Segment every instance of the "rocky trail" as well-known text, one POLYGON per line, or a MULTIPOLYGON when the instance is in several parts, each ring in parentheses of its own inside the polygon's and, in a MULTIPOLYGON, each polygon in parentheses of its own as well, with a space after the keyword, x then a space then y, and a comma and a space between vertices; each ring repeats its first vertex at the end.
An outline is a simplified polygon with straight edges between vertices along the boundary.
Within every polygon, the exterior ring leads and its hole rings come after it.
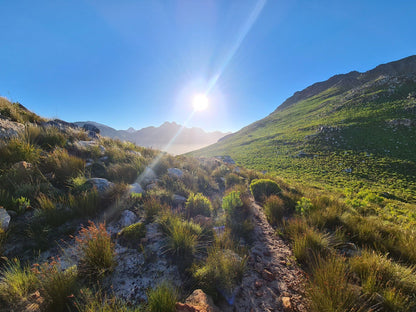
POLYGON ((307 306, 304 297, 304 274, 299 268, 294 260, 292 253, 289 247, 275 232, 268 222, 260 206, 253 201, 251 206, 253 222, 255 226, 253 234, 253 243, 249 253, 248 266, 241 285, 236 296, 233 307, 226 304, 221 305, 220 309, 225 312, 232 311, 238 311, 263 312, 272 311, 276 312, 281 311, 295 311, 302 312, 307 311, 307 306))

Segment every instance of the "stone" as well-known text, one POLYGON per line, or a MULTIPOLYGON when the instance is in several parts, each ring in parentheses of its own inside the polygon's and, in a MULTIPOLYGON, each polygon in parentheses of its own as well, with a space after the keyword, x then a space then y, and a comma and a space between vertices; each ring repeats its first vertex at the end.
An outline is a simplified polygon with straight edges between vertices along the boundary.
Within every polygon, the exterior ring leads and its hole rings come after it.
POLYGON ((288 312, 292 311, 292 307, 290 297, 282 297, 282 301, 283 311, 288 312))
POLYGON ((84 124, 82 128, 87 131, 90 131, 95 133, 98 134, 100 133, 100 129, 94 125, 92 124, 87 123, 85 124, 84 124))
POLYGON ((265 268, 262 272, 262 276, 265 280, 269 281, 273 281, 275 278, 273 274, 274 273, 272 273, 266 269, 265 268))
POLYGON ((177 312, 220 312, 219 308, 214 304, 212 298, 204 293, 201 289, 196 289, 185 301, 185 303, 176 303, 175 307, 177 312))
POLYGON ((187 201, 186 197, 180 195, 174 194, 172 197, 173 204, 176 205, 182 204, 186 202, 187 201))
POLYGON ((2 231, 7 231, 7 229, 8 229, 11 217, 10 216, 7 212, 3 207, 0 207, 0 229, 4 230, 2 231))
POLYGON ((136 219, 136 214, 129 210, 125 210, 121 213, 120 220, 120 224, 123 228, 126 227, 130 226, 131 224, 135 223, 136 219))
POLYGON ((17 137, 20 132, 24 131, 25 127, 23 124, 0 118, 0 138, 8 138, 17 137))
POLYGON ((259 280, 257 280, 254 285, 256 289, 258 289, 262 287, 263 285, 263 281, 259 280))
POLYGON ((86 183, 96 188, 99 193, 103 193, 115 185, 114 184, 106 179, 102 178, 91 178, 87 180, 86 183))
POLYGON ((25 161, 21 161, 16 163, 12 166, 12 168, 20 171, 21 169, 21 171, 28 170, 33 168, 33 166, 32 164, 25 161))
POLYGON ((167 168, 168 175, 172 177, 179 178, 181 178, 183 175, 183 171, 177 168, 169 168, 168 170, 167 168))
POLYGON ((136 183, 131 184, 129 187, 129 194, 133 194, 131 193, 138 194, 142 194, 144 191, 139 183, 136 182, 136 183))

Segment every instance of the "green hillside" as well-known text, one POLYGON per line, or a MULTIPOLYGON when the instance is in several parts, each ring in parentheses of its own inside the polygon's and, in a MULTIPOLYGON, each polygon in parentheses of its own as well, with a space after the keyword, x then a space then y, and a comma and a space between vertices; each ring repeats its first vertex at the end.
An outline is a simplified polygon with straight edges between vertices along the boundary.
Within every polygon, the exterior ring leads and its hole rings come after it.
POLYGON ((416 145, 414 144, 416 135, 416 55, 394 62, 381 65, 365 73, 352 72, 342 75, 337 75, 323 82, 317 83, 293 95, 267 117, 252 124, 208 147, 198 151, 193 155, 208 156, 229 155, 238 163, 250 168, 275 173, 290 180, 314 183, 319 183, 338 188, 367 185, 391 196, 413 201, 416 197, 416 145))

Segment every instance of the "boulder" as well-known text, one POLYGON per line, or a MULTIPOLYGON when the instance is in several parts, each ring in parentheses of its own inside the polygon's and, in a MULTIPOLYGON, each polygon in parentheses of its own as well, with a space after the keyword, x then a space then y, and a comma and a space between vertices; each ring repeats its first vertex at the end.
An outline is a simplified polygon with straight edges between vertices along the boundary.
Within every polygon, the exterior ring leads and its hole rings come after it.
POLYGON ((157 179, 157 176, 154 171, 151 167, 146 167, 145 169, 140 175, 137 179, 136 182, 140 183, 141 185, 145 185, 149 184, 153 182, 157 179))
POLYGON ((176 303, 176 312, 220 312, 219 308, 214 304, 212 298, 206 294, 200 289, 196 289, 185 301, 185 303, 176 303))
POLYGON ((22 171, 34 168, 32 164, 25 161, 21 161, 16 163, 11 167, 14 169, 19 170, 17 171, 22 171))
POLYGON ((4 230, 2 231, 7 231, 7 230, 9 226, 10 220, 11 218, 7 211, 2 207, 0 207, 0 229, 4 230))
POLYGON ((84 124, 82 128, 87 131, 90 131, 95 133, 98 134, 100 133, 100 129, 94 125, 92 124, 87 123, 85 124, 84 124))
POLYGON ((136 183, 131 184, 129 187, 129 194, 135 193, 138 194, 142 194, 144 190, 143 189, 140 184, 136 182, 136 183))
POLYGON ((122 228, 127 227, 136 222, 136 214, 129 210, 125 210, 121 213, 120 220, 120 224, 122 228))
POLYGON ((110 188, 113 187, 114 184, 106 179, 102 178, 91 178, 87 180, 86 183, 96 188, 99 193, 102 193, 106 191, 110 188))
POLYGON ((0 138, 10 138, 18 136, 20 132, 24 131, 25 127, 23 124, 16 122, 11 121, 6 119, 0 118, 0 138))
POLYGON ((167 168, 168 175, 172 177, 179 178, 181 178, 183 175, 183 171, 177 168, 169 168, 168 170, 167 168))
POLYGON ((172 201, 174 205, 184 204, 187 200, 187 198, 185 197, 180 195, 174 194, 172 197, 172 201))

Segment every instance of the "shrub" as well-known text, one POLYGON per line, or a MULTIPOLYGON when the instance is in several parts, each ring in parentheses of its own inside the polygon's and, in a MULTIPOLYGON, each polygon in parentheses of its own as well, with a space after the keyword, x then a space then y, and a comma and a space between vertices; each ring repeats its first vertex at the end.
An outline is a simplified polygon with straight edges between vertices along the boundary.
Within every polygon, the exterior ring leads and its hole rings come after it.
POLYGON ((226 214, 226 224, 231 230, 233 235, 237 237, 242 237, 247 241, 251 241, 251 234, 254 227, 253 223, 249 217, 250 212, 249 211, 250 204, 246 201, 249 199, 243 196, 239 191, 231 191, 229 194, 223 197, 222 206, 226 214))
POLYGON ((225 296, 228 301, 232 300, 234 288, 241 283, 245 269, 246 263, 246 257, 242 258, 232 250, 228 249, 224 249, 218 244, 214 244, 214 246, 208 249, 208 255, 205 263, 198 267, 193 267, 193 275, 202 289, 206 292, 214 297, 218 297, 218 292, 220 292, 225 296))
POLYGON ((76 236, 77 249, 80 255, 79 266, 79 270, 80 274, 90 278, 97 278, 101 277, 112 270, 115 264, 115 255, 114 244, 112 243, 110 235, 106 231, 104 222, 97 225, 90 221, 88 226, 81 229, 77 238, 76 236))
MULTIPOLYGON (((143 207, 143 209, 145 213, 145 217, 147 222, 152 222, 157 214, 163 209, 163 205, 161 203, 159 199, 154 196, 150 196, 144 200, 143 207)), ((165 208, 167 208, 166 205, 165 208)))
POLYGON ((39 284, 36 274, 31 270, 29 266, 22 266, 19 260, 15 259, 13 261, 9 261, 6 266, 5 270, 1 273, 0 286, 0 298, 11 305, 17 304, 26 297, 32 292, 36 290, 39 284))
POLYGON ((70 216, 70 214, 67 210, 63 209, 59 209, 58 204, 53 201, 47 196, 41 193, 37 199, 39 209, 37 209, 35 215, 41 223, 45 221, 47 225, 51 225, 55 226, 60 225, 67 221, 70 216))
POLYGON ((366 309, 360 299, 359 294, 357 294, 349 283, 348 272, 347 267, 343 259, 336 256, 333 256, 326 260, 318 258, 316 267, 313 270, 311 279, 308 286, 308 291, 307 291, 310 302, 310 309, 317 312, 326 311, 370 311, 370 309, 366 309))
POLYGON ((127 244, 131 246, 132 245, 136 245, 140 243, 140 240, 146 236, 146 227, 144 223, 138 222, 122 229, 120 233, 118 234, 119 238, 127 244))
POLYGON ((228 188, 232 187, 241 183, 242 181, 238 175, 234 173, 230 173, 226 175, 225 180, 225 184, 226 188, 228 188))
POLYGON ((187 218, 192 217, 198 215, 210 216, 211 210, 212 212, 212 207, 211 203, 208 198, 206 198, 203 194, 199 193, 195 193, 197 194, 191 194, 186 202, 185 207, 185 211, 187 218))
POLYGON ((147 304, 149 312, 172 312, 176 311, 175 305, 179 298, 177 290, 171 285, 167 283, 162 283, 154 289, 150 290, 147 295, 148 299, 148 304, 147 304))
POLYGON ((303 197, 297 202, 295 209, 298 214, 303 215, 309 215, 310 212, 313 211, 314 207, 310 199, 303 197))
POLYGON ((250 186, 250 190, 252 194, 256 201, 262 201, 264 200, 271 195, 278 195, 281 191, 280 187, 278 185, 275 181, 268 179, 256 179, 251 182, 250 186))
POLYGON ((36 274, 40 283, 41 291, 42 295, 46 298, 47 302, 48 311, 64 311, 65 307, 69 304, 69 297, 75 289, 75 287, 77 276, 77 271, 76 266, 71 267, 63 271, 58 261, 53 258, 51 262, 46 262, 40 265, 35 265, 33 270, 36 274))
POLYGON ((40 154, 41 150, 33 145, 22 140, 17 138, 13 138, 5 144, 0 144, 0 158, 3 166, 16 163, 20 161, 25 161, 33 164, 37 164, 40 159, 40 154))
POLYGON ((275 195, 270 195, 267 199, 264 205, 264 211, 266 215, 268 220, 270 223, 275 225, 281 222, 285 212, 285 204, 283 200, 279 197, 275 195))
POLYGON ((94 291, 94 294, 91 289, 88 288, 80 290, 80 299, 76 300, 75 305, 78 312, 139 312, 143 310, 138 307, 130 307, 131 304, 126 304, 121 300, 114 296, 107 296, 105 293, 104 295, 102 290, 94 291))
POLYGON ((48 155, 41 167, 44 173, 52 174, 52 181, 56 186, 61 187, 68 186, 70 182, 70 179, 79 176, 80 172, 82 172, 84 168, 84 161, 77 157, 69 155, 65 149, 55 149, 52 153, 48 155))
POLYGON ((414 267, 408 267, 391 261, 386 255, 382 255, 365 250, 361 255, 350 259, 351 270, 356 273, 361 279, 364 292, 370 297, 380 298, 375 294, 380 294, 384 297, 383 304, 388 306, 385 309, 393 311, 405 311, 402 306, 405 302, 410 310, 416 308, 416 303, 414 300, 414 295, 416 292, 416 273, 414 267))
POLYGON ((194 255, 198 250, 199 246, 199 239, 202 232, 202 228, 197 224, 190 221, 183 221, 179 218, 173 217, 168 221, 167 230, 167 240, 166 247, 168 252, 169 252, 179 260, 181 260, 182 264, 186 266, 191 263, 194 255))
POLYGON ((84 191, 76 195, 68 194, 68 200, 70 208, 79 216, 92 216, 96 214, 99 208, 100 204, 100 199, 96 187, 87 191, 84 191))
POLYGON ((110 166, 107 170, 107 175, 108 179, 115 182, 132 183, 135 181, 138 175, 138 171, 134 165, 130 164, 121 164, 117 163, 119 164, 114 164, 110 166))
POLYGON ((240 197, 240 192, 234 191, 232 191, 227 195, 223 197, 222 203, 222 207, 226 213, 231 214, 238 213, 237 209, 242 207, 243 203, 240 197))

